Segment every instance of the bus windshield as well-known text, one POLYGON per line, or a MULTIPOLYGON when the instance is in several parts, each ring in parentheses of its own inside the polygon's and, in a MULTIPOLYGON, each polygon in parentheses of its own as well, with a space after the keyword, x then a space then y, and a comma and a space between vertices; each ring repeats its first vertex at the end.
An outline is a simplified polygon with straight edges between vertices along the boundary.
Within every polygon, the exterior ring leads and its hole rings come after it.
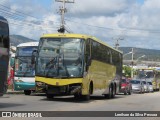
POLYGON ((31 57, 16 57, 15 62, 15 77, 33 77, 35 75, 34 70, 34 68, 31 64, 31 57))
POLYGON ((138 78, 153 78, 154 76, 154 71, 139 71, 138 74, 138 78))
POLYGON ((51 77, 65 78, 66 77, 81 77, 83 72, 83 60, 82 62, 83 56, 83 52, 82 52, 84 48, 83 45, 83 41, 82 39, 72 38, 43 38, 40 40, 39 47, 39 53, 38 58, 36 64, 36 75, 40 76, 51 77))
POLYGON ((18 47, 16 53, 17 56, 30 56, 31 58, 33 50, 37 49, 37 47, 33 46, 25 46, 23 47, 18 47))
POLYGON ((36 47, 38 46, 26 46, 24 47, 18 47, 16 52, 15 63, 15 77, 34 77, 35 75, 35 69, 34 65, 31 64, 31 59, 33 50, 38 48, 36 47))

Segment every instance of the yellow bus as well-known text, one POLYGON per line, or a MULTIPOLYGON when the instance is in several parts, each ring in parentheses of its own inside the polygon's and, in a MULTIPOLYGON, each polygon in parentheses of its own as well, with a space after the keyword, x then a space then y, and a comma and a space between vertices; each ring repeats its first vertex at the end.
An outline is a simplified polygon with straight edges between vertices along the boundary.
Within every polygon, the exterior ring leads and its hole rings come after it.
MULTIPOLYGON (((66 34, 59 33, 55 34, 45 34, 40 38, 39 45, 36 57, 36 65, 35 78, 37 90, 40 87, 45 89, 47 98, 52 98, 58 95, 73 95, 77 98, 83 98, 89 100, 91 94, 99 94, 103 95, 108 98, 112 98, 119 92, 120 86, 120 80, 122 76, 122 52, 119 51, 111 47, 110 46, 94 37, 80 34, 66 34)), ((34 54, 32 59, 35 59, 34 54)))
POLYGON ((154 72, 154 78, 152 82, 154 91, 159 91, 160 89, 160 70, 155 69, 154 72))
POLYGON ((146 68, 142 69, 138 69, 137 72, 137 78, 140 79, 150 82, 152 82, 153 90, 155 91, 159 91, 160 87, 160 70, 158 70, 154 68, 146 68))

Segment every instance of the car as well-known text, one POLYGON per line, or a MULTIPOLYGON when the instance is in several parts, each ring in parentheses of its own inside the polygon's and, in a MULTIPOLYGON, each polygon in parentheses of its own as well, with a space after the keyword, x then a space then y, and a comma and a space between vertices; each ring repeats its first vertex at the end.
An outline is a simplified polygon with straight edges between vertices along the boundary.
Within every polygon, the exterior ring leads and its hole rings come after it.
POLYGON ((124 95, 127 95, 127 92, 130 96, 132 92, 132 87, 130 82, 131 81, 125 78, 122 78, 121 81, 121 86, 120 93, 124 93, 124 95))
POLYGON ((144 78, 143 80, 142 78, 142 81, 144 85, 144 92, 149 92, 149 85, 144 78))
POLYGON ((139 93, 144 93, 144 85, 142 81, 143 80, 137 79, 133 79, 135 80, 131 80, 132 88, 132 92, 139 93))
POLYGON ((149 92, 154 92, 153 86, 151 81, 147 81, 149 88, 149 92))

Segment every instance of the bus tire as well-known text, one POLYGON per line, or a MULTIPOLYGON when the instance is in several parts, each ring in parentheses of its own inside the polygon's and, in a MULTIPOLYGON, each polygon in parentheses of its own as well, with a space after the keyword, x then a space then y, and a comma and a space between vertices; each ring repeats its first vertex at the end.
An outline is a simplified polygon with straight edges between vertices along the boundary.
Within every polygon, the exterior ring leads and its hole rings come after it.
POLYGON ((106 97, 104 98, 110 99, 112 95, 112 89, 110 85, 109 89, 109 93, 104 95, 106 97))
POLYGON ((93 83, 91 81, 89 88, 89 94, 88 95, 84 95, 82 96, 84 100, 89 101, 90 99, 90 95, 92 94, 93 90, 93 83))
POLYGON ((55 96, 53 94, 46 94, 47 99, 51 99, 55 96))
POLYGON ((114 85, 112 85, 112 91, 111 98, 114 98, 116 93, 116 90, 114 85))
POLYGON ((85 101, 89 101, 90 99, 90 95, 84 95, 82 96, 85 101))
POLYGON ((26 95, 30 95, 31 94, 31 90, 24 90, 24 94, 26 95))
POLYGON ((74 94, 74 98, 76 99, 78 99, 82 96, 79 94, 74 94))

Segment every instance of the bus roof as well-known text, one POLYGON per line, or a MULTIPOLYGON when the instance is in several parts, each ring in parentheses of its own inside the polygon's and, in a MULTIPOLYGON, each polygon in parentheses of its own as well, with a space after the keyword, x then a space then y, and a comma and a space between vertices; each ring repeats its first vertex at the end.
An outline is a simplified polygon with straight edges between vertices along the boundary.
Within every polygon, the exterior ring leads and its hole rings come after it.
POLYGON ((25 42, 27 43, 22 43, 16 46, 18 47, 31 46, 38 46, 38 43, 40 42, 25 42))
POLYGON ((106 46, 107 46, 112 49, 118 52, 122 53, 122 51, 120 51, 110 46, 104 42, 100 40, 95 37, 89 35, 79 34, 74 34, 70 33, 72 34, 68 33, 67 34, 65 33, 66 34, 60 33, 56 33, 52 34, 45 34, 42 36, 40 37, 43 38, 53 38, 51 37, 60 38, 67 38, 65 37, 70 38, 80 38, 85 39, 89 38, 94 40, 106 46))

